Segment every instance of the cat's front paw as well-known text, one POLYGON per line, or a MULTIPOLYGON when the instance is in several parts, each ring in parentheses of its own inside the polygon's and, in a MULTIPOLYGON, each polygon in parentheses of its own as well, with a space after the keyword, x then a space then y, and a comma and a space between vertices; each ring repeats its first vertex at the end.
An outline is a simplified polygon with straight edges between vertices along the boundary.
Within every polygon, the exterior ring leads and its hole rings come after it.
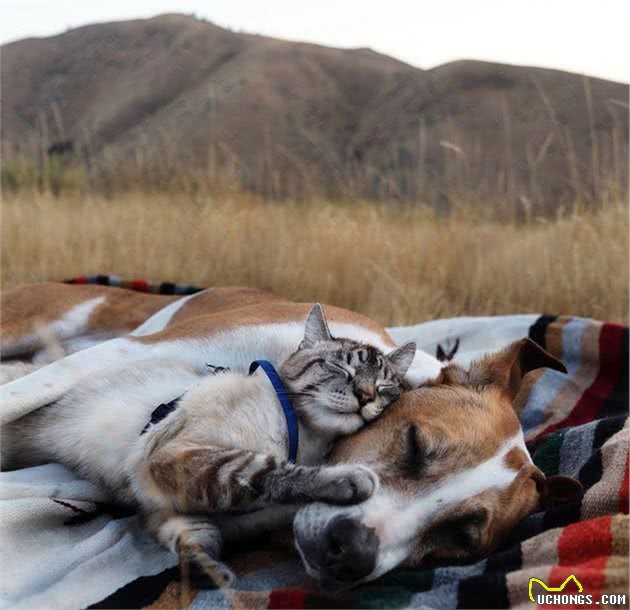
POLYGON ((366 467, 359 465, 341 465, 326 468, 320 488, 313 499, 332 504, 353 504, 362 502, 371 496, 376 490, 378 486, 378 477, 373 471, 366 467))
POLYGON ((370 422, 377 418, 383 411, 384 407, 375 403, 370 403, 361 409, 360 413, 362 418, 366 422, 370 422))
POLYGON ((335 420, 335 424, 330 430, 336 435, 350 435, 355 433, 365 425, 366 421, 362 416, 356 413, 349 414, 338 414, 335 420))

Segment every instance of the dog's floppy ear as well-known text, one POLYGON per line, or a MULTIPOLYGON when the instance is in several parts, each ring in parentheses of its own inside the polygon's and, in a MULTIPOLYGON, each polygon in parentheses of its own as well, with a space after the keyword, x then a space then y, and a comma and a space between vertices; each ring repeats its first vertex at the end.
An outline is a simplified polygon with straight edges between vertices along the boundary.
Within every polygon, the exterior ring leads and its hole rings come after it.
POLYGON ((539 504, 539 509, 542 510, 559 506, 570 504, 580 499, 584 491, 582 484, 576 479, 572 477, 557 475, 546 477, 544 475, 540 478, 536 478, 536 486, 540 495, 539 504))
POLYGON ((311 348, 317 343, 321 341, 328 341, 332 339, 324 314, 323 309, 320 303, 315 303, 311 309, 306 321, 304 338, 299 347, 299 349, 311 348))
POLYGON ((530 371, 544 367, 567 373, 567 370, 563 363, 549 353, 529 338, 523 338, 512 343, 497 353, 491 354, 472 364, 468 374, 469 383, 473 385, 497 385, 506 391, 511 401, 515 398, 520 388, 524 376, 530 371))

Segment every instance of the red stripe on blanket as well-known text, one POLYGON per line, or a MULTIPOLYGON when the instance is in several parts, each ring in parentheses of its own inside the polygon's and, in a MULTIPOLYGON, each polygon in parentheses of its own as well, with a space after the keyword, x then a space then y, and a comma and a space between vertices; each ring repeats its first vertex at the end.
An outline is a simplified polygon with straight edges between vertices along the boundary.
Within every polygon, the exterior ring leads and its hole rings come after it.
POLYGON ((270 592, 268 609, 293 609, 297 610, 305 608, 304 607, 306 595, 305 591, 297 589, 283 589, 270 592))
POLYGON ((629 511, 629 501, 630 503, 629 495, 630 457, 630 453, 626 462, 625 470, 623 478, 621 487, 619 493, 619 511, 627 515, 629 511))
MULTIPOLYGON (((611 516, 576 523, 565 527, 558 541, 558 565, 552 568, 547 584, 550 587, 559 587, 569 575, 574 574, 583 587, 583 594, 589 594, 593 596, 594 602, 598 600, 606 585, 606 576, 605 572, 608 559, 612 552, 611 516)), ((577 586, 573 583, 568 583, 562 594, 579 594, 577 586)), ((563 605, 563 608, 581 608, 585 605, 563 605)), ((539 605, 540 608, 557 608, 557 605, 539 605)))
POLYGON ((134 290, 142 292, 147 292, 149 287, 149 283, 145 280, 137 279, 133 280, 132 280, 131 284, 133 289, 134 290))
POLYGON ((88 284, 90 279, 86 276, 81 276, 70 280, 71 283, 76 284, 88 284))
POLYGON ((624 326, 604 322, 601 329, 599 339, 599 371, 593 383, 585 391, 567 417, 560 421, 551 425, 538 434, 535 440, 545 435, 562 428, 578 426, 594 420, 601 409, 607 397, 613 392, 620 377, 622 360, 621 354, 624 326))

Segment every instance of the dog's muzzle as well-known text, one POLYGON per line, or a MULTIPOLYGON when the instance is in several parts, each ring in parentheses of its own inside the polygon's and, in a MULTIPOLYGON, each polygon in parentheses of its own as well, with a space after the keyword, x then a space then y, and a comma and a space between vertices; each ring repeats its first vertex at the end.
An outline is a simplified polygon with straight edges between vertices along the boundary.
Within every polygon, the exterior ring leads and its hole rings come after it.
POLYGON ((328 520, 323 527, 318 527, 311 523, 303 523, 300 527, 299 518, 296 522, 295 533, 296 544, 309 574, 319 580, 321 586, 336 590, 350 587, 364 580, 374 571, 377 561, 379 549, 378 537, 373 529, 367 527, 356 517, 345 515, 337 515, 328 520))
POLYGON ((378 540, 373 529, 365 527, 359 520, 346 517, 337 517, 331 521, 325 529, 322 553, 322 568, 324 572, 324 578, 329 577, 339 582, 350 583, 357 582, 371 574, 374 569, 378 552, 378 540))

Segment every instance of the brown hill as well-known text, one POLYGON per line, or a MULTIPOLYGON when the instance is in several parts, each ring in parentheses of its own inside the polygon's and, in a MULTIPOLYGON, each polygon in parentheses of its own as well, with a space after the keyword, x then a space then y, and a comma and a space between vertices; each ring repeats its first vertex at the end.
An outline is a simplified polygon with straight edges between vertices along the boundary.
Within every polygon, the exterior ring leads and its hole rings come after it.
POLYGON ((163 15, 152 19, 91 25, 45 39, 25 39, 2 47, 2 146, 5 160, 47 150, 52 143, 69 140, 93 176, 132 180, 140 178, 162 184, 178 176, 231 177, 247 187, 272 195, 299 196, 314 193, 413 198, 448 204, 459 196, 528 201, 533 205, 551 205, 566 200, 601 196, 606 187, 624 185, 627 178, 627 85, 551 70, 468 61, 454 62, 425 72, 367 49, 342 50, 233 32, 184 15, 163 15))

